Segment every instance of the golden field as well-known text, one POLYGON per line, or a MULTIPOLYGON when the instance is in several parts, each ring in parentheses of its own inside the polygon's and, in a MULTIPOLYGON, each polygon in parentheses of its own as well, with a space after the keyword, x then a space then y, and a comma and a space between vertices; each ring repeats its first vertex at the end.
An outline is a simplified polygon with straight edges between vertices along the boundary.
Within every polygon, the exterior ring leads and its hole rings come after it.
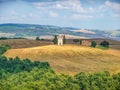
POLYGON ((49 62, 51 66, 56 72, 57 73, 61 73, 73 75, 80 72, 85 72, 90 73, 99 71, 103 71, 107 70, 111 72, 111 73, 115 73, 120 72, 120 51, 118 50, 109 49, 107 50, 103 50, 95 48, 73 45, 65 45, 61 46, 53 45, 49 45, 47 46, 43 46, 30 48, 14 49, 8 50, 4 55, 10 58, 11 57, 15 58, 17 56, 21 58, 21 59, 28 58, 34 61, 40 61, 44 62, 45 61, 49 62))
POLYGON ((9 39, 5 40, 0 40, 0 44, 2 44, 9 45, 12 49, 21 48, 29 48, 27 47, 31 48, 29 47, 43 46, 47 45, 51 45, 54 43, 47 41, 40 41, 29 39, 9 39))

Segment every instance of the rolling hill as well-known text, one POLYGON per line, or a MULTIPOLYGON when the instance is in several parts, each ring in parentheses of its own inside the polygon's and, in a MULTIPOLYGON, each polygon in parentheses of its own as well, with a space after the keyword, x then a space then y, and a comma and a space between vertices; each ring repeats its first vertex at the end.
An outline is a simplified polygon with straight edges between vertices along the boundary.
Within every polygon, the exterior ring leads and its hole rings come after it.
POLYGON ((8 45, 13 49, 20 48, 24 48, 33 47, 40 46, 51 45, 54 43, 47 41, 40 41, 28 39, 8 39, 6 40, 0 40, 0 44, 3 44, 8 45))
POLYGON ((79 46, 75 45, 67 45, 61 46, 53 45, 49 45, 47 46, 35 47, 31 48, 15 49, 8 50, 4 55, 5 56, 10 57, 8 58, 13 57, 13 58, 17 56, 23 59, 24 58, 29 58, 34 61, 45 61, 49 62, 52 67, 56 72, 57 73, 61 73, 73 75, 80 72, 85 72, 89 73, 98 71, 102 71, 107 70, 111 72, 111 73, 115 73, 120 72, 120 55, 119 57, 120 51, 118 50, 114 50, 110 49, 108 50, 104 50, 88 47, 79 46))
POLYGON ((17 24, 10 23, 6 24, 0 24, 0 37, 25 37, 29 38, 38 36, 42 36, 51 35, 51 36, 59 34, 65 34, 75 36, 79 37, 78 36, 82 37, 91 38, 109 38, 117 40, 120 40, 120 30, 104 30, 88 29, 82 29, 78 28, 66 27, 55 26, 49 25, 43 25, 27 24, 17 24))

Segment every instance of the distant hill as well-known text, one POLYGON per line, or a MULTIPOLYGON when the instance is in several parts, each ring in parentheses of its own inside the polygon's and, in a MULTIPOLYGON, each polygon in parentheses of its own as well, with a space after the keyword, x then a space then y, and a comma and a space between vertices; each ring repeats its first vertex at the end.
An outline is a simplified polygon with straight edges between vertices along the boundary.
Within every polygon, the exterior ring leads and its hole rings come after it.
MULTIPOLYGON (((0 24, 0 33, 3 33, 10 34, 10 35, 7 36, 11 36, 12 33, 12 37, 14 33, 15 38, 16 37, 29 37, 27 36, 31 37, 29 36, 34 36, 49 35, 53 35, 58 34, 62 33, 60 34, 66 33, 70 30, 76 29, 77 28, 62 27, 55 26, 49 25, 40 25, 26 24, 0 24)), ((2 34, 1 35, 2 37, 2 34)))
POLYGON ((120 51, 118 50, 111 50, 113 49, 104 50, 88 47, 79 46, 75 45, 66 45, 62 46, 52 45, 47 45, 49 46, 44 46, 31 48, 17 49, 12 49, 7 51, 4 55, 8 57, 14 57, 19 56, 21 58, 29 58, 34 61, 45 61, 49 62, 53 69, 58 73, 71 74, 71 75, 75 74, 79 72, 86 72, 88 73, 102 71, 110 71, 110 73, 116 73, 120 71, 120 51))
POLYGON ((99 30, 85 29, 84 31, 84 29, 69 27, 63 27, 48 25, 43 25, 27 24, 17 24, 10 23, 6 24, 0 24, 0 37, 27 37, 29 38, 39 36, 54 35, 61 34, 65 34, 75 36, 79 37, 77 36, 88 38, 109 38, 117 40, 120 40, 120 30, 99 30))

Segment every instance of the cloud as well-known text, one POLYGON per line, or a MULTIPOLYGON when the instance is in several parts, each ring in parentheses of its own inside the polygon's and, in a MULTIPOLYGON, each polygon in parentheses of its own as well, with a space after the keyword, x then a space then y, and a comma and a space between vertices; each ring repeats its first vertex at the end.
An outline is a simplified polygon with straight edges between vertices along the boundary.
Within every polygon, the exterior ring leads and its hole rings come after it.
POLYGON ((72 19, 77 20, 79 19, 80 20, 92 19, 94 17, 91 15, 85 15, 77 14, 73 14, 72 17, 72 19))
POLYGON ((33 13, 29 13, 27 16, 31 18, 38 18, 39 16, 37 14, 33 13))
POLYGON ((80 1, 81 0, 56 0, 58 1, 50 2, 35 2, 32 4, 36 6, 36 8, 41 9, 51 9, 64 10, 68 10, 79 13, 89 13, 94 11, 95 10, 91 7, 87 8, 82 7, 82 5, 80 1))
POLYGON ((88 3, 93 4, 95 3, 95 0, 86 0, 88 3))
POLYGON ((58 17, 59 15, 57 13, 50 11, 49 14, 51 17, 58 17))
POLYGON ((24 16, 26 15, 20 15, 14 11, 10 11, 12 12, 7 16, 5 15, 6 16, 1 15, 3 16, 0 16, 0 20, 4 22, 17 21, 24 21, 26 17, 24 16))
POLYGON ((120 13, 117 13, 112 15, 115 16, 113 17, 120 18, 120 13))
POLYGON ((11 10, 11 15, 15 16, 19 14, 14 10, 12 12, 11 10))
POLYGON ((108 0, 105 2, 105 4, 106 6, 113 9, 117 11, 120 11, 120 4, 115 2, 111 2, 108 0))
POLYGON ((72 10, 78 12, 83 12, 81 13, 86 12, 81 5, 81 4, 80 0, 65 0, 63 1, 57 1, 55 6, 57 9, 61 9, 72 10))

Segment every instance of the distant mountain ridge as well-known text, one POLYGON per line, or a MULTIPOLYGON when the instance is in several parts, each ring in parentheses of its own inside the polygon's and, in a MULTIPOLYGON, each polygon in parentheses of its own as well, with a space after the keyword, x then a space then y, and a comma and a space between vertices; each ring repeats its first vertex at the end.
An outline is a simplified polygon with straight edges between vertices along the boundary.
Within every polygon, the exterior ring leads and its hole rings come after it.
POLYGON ((4 24, 0 24, 0 37, 33 37, 40 36, 49 35, 51 36, 59 34, 65 34, 75 36, 77 36, 89 38, 110 38, 118 40, 120 40, 120 32, 119 28, 118 30, 108 30, 102 31, 104 30, 98 30, 86 29, 84 30, 79 28, 69 27, 63 27, 50 25, 46 25, 30 24, 23 24, 11 23, 8 23, 4 24), (77 31, 78 30, 80 31, 77 31), (93 33, 90 33, 91 32, 93 33))

